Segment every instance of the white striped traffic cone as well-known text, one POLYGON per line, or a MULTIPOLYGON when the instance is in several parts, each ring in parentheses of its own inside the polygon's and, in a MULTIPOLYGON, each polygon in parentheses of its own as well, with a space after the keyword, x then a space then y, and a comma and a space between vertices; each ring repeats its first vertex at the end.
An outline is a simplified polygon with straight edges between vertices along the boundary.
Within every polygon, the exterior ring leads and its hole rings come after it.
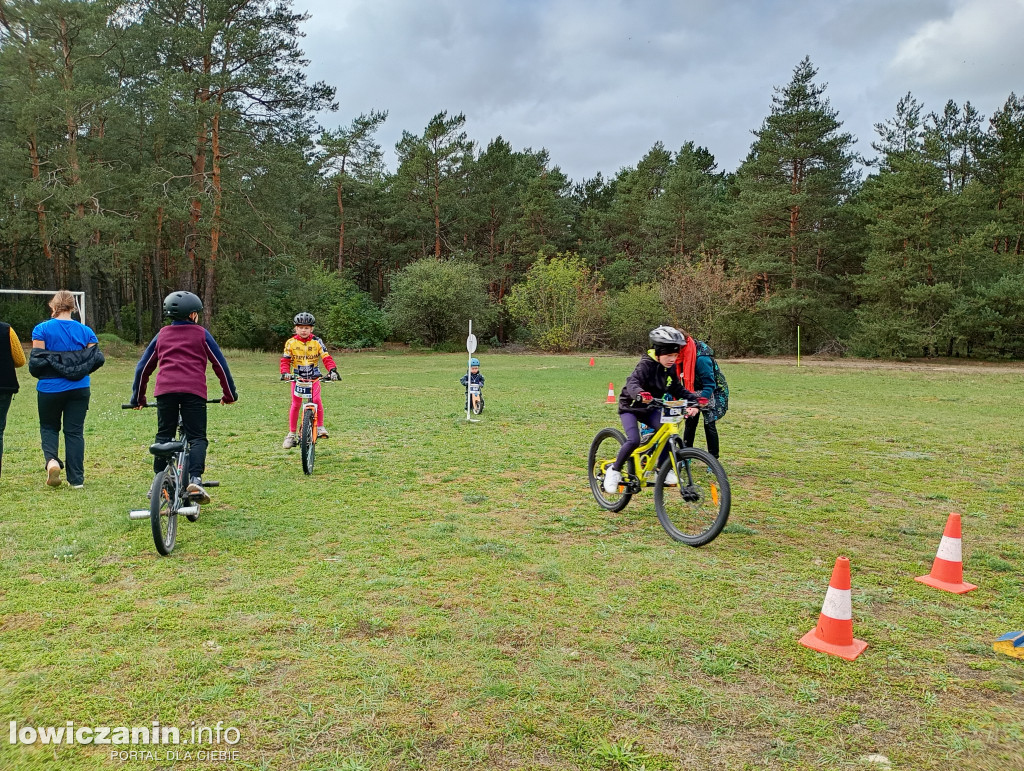
POLYGON ((959 513, 954 512, 949 515, 936 557, 929 575, 916 577, 915 580, 935 588, 959 594, 964 594, 978 587, 963 581, 962 559, 961 518, 959 513))
POLYGON ((830 583, 816 628, 802 637, 799 642, 806 647, 853 661, 866 649, 868 643, 853 638, 850 569, 849 559, 841 556, 837 558, 830 583))
POLYGON ((607 398, 606 403, 612 404, 616 402, 614 391, 613 383, 610 382, 609 385, 607 398))

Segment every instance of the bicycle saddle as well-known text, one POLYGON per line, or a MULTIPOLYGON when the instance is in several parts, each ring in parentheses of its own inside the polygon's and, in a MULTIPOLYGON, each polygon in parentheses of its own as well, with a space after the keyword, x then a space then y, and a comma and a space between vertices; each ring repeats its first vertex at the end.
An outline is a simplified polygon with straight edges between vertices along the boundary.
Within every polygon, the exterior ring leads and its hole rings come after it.
POLYGON ((169 442, 152 444, 149 449, 152 454, 156 456, 172 455, 183 450, 185 445, 183 441, 173 441, 169 442))

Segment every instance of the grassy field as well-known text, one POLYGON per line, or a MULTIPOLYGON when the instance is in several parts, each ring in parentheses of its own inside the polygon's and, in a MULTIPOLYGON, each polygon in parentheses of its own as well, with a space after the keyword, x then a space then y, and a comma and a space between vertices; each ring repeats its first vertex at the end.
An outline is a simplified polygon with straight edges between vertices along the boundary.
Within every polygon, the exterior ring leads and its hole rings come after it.
POLYGON ((367 353, 338 357, 344 381, 324 388, 330 439, 320 446, 315 477, 303 477, 297 452, 280 449, 289 401, 273 355, 230 355, 242 400, 232 407, 211 407, 209 477, 223 482, 196 525, 181 520, 175 554, 157 557, 147 522, 128 522, 127 510, 145 505, 155 413, 123 411, 134 362, 112 359, 95 377, 87 430, 86 489, 45 488, 32 382, 25 374, 9 418, 0 501, 0 769, 170 768, 171 762, 111 760, 111 747, 10 745, 6 725, 105 726, 234 726, 241 734, 234 763, 178 762, 174 768, 293 769, 801 769, 886 768, 866 756, 884 754, 894 769, 1024 769, 1024 663, 992 653, 995 636, 1024 627, 1024 467, 1021 375, 970 370, 935 372, 727 364, 733 407, 721 425, 723 460, 733 485, 732 518, 723 536, 699 551, 670 541, 659 526, 649 492, 615 515, 596 508, 587 485, 584 456, 597 429, 617 423, 614 406, 604 404, 609 380, 619 390, 633 359, 569 357, 484 355, 487 407, 480 424, 466 425, 458 382, 464 356, 367 353), (815 625, 835 558, 843 554, 852 562, 854 633, 871 646, 853 663, 804 649, 795 641, 815 625), (950 510, 963 513, 965 578, 981 588, 963 597, 936 591, 912 580, 929 569, 950 510))

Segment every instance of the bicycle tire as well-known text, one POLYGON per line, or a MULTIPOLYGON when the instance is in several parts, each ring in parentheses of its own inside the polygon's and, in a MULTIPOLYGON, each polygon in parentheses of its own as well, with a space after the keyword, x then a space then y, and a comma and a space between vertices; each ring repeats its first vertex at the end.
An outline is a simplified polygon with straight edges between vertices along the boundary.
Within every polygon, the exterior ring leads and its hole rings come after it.
POLYGON ((302 420, 300 438, 300 451, 303 471, 307 475, 312 475, 315 459, 315 429, 313 417, 313 412, 310 410, 304 410, 302 420))
MULTIPOLYGON (((588 477, 592 493, 599 506, 607 511, 618 512, 625 508, 633 495, 629 491, 624 492, 617 498, 611 498, 603 489, 604 474, 598 472, 595 466, 600 463, 609 463, 614 460, 614 456, 609 457, 611 453, 601 449, 601 445, 610 439, 609 444, 615 443, 616 455, 619 447, 626 442, 626 436, 616 428, 606 428, 599 431, 592 441, 588 455, 588 477)), ((624 463, 622 471, 624 477, 634 475, 635 463, 631 456, 624 463)))
POLYGON ((731 505, 731 491, 727 476, 720 462, 706 451, 692 447, 680 447, 677 438, 670 446, 676 460, 676 468, 679 484, 671 486, 664 484, 669 472, 673 470, 671 462, 663 463, 656 476, 654 488, 654 502, 660 524, 672 539, 695 547, 706 545, 719 535, 727 523, 731 505))
POLYGON ((150 499, 150 514, 151 526, 155 545, 158 552, 164 556, 168 556, 173 550, 175 545, 177 524, 177 514, 173 507, 176 492, 173 488, 173 480, 168 479, 167 469, 157 472, 152 488, 153 493, 150 499))
POLYGON ((477 402, 477 403, 472 406, 472 413, 478 415, 482 413, 484 408, 483 400, 481 397, 477 402))

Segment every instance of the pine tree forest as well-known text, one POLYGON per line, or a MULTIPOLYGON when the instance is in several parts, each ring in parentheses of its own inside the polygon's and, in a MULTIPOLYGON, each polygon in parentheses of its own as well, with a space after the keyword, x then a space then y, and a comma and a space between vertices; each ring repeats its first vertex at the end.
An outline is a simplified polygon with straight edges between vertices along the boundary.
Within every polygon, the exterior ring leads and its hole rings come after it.
MULTIPOLYGON (((874 157, 860 157, 812 62, 805 57, 765 101, 769 112, 754 130, 748 155, 734 172, 722 171, 710 151, 687 140, 670 146, 661 142, 614 176, 571 181, 545 149, 516 148, 503 138, 468 137, 465 116, 441 109, 425 126, 404 129, 390 170, 376 136, 388 112, 346 116, 329 85, 307 81, 300 26, 305 19, 287 0, 1 0, 0 22, 0 288, 63 288, 87 292, 91 327, 135 343, 145 342, 161 324, 162 297, 180 288, 202 297, 205 323, 225 346, 271 350, 288 334, 296 310, 311 310, 329 345, 354 348, 395 340, 439 347, 461 345, 470 314, 483 342, 557 350, 642 348, 649 325, 673 323, 728 354, 791 354, 800 330, 804 352, 884 357, 1024 358, 1024 98, 1011 93, 993 115, 982 115, 969 103, 925 107, 909 93, 875 124, 874 157), (340 116, 335 126, 320 126, 324 115, 340 116)), ((0 316, 24 336, 39 317, 39 303, 20 296, 2 296, 0 316)))

